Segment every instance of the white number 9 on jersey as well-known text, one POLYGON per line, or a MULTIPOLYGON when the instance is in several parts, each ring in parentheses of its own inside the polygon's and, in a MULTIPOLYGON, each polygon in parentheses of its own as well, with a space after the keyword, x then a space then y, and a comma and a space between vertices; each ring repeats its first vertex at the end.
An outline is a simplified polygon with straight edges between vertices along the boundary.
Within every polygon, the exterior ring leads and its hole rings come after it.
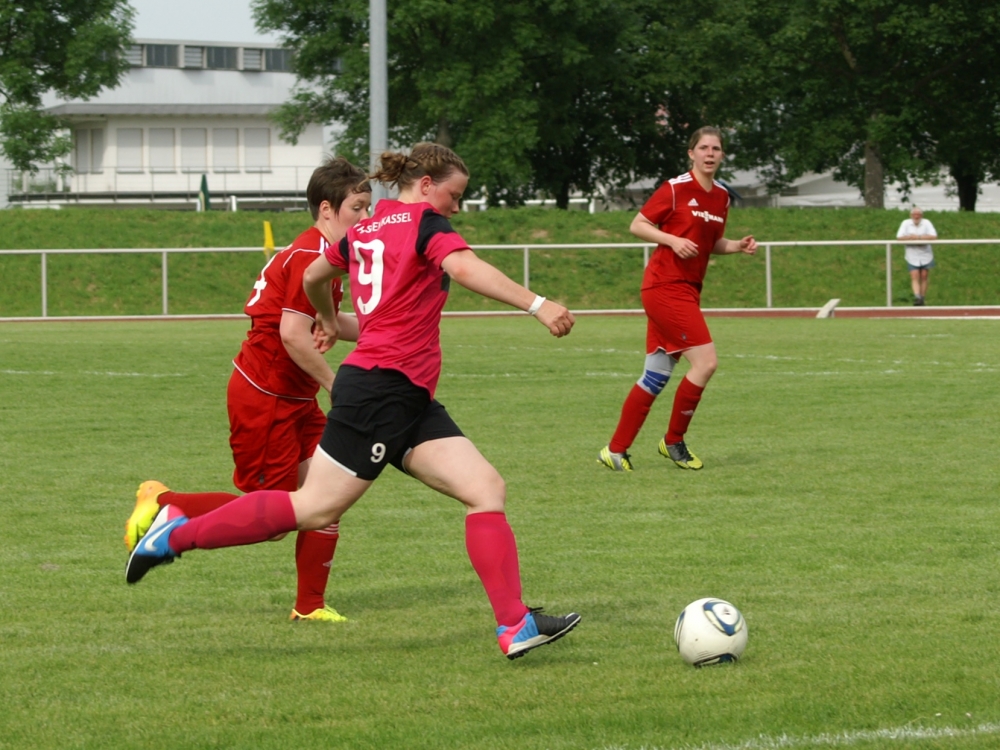
POLYGON ((356 240, 353 243, 354 253, 359 265, 357 281, 360 286, 371 287, 371 294, 366 303, 362 301, 360 295, 356 296, 355 303, 357 308, 361 313, 366 315, 371 313, 379 303, 382 295, 382 284, 384 267, 383 260, 385 245, 381 240, 376 239, 367 243, 356 240), (369 265, 366 271, 366 261, 369 265))

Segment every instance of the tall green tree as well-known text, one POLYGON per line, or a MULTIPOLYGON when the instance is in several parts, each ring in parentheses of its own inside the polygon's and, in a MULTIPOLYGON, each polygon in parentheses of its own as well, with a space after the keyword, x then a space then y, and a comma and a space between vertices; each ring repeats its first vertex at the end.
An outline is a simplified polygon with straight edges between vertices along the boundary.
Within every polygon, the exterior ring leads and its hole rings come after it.
POLYGON ((932 131, 948 85, 963 85, 953 77, 956 70, 978 66, 982 80, 995 87, 997 66, 988 53, 988 41, 1000 31, 997 2, 977 0, 744 0, 733 4, 732 12, 743 26, 756 53, 748 65, 747 86, 734 109, 742 161, 747 166, 767 166, 776 186, 806 171, 834 170, 837 177, 862 189, 867 207, 883 207, 885 183, 892 180, 906 184, 934 177, 944 153, 935 147, 946 139, 948 133, 932 131))
MULTIPOLYGON (((457 149, 471 168, 470 192, 483 188, 490 201, 518 202, 538 191, 552 196, 565 208, 572 191, 592 192, 600 185, 624 184, 639 176, 663 175, 666 167, 680 162, 691 118, 664 117, 665 107, 675 114, 685 109, 681 95, 667 91, 661 65, 652 59, 659 48, 648 40, 666 29, 664 3, 648 0, 395 0, 388 5, 390 139, 401 145, 427 138, 457 149)), ((338 138, 338 148, 361 163, 368 163, 368 1, 346 0, 332 5, 321 0, 255 0, 254 10, 259 29, 278 31, 297 53, 295 65, 302 85, 277 116, 285 137, 295 139, 309 121, 338 122, 345 128, 338 138)))
POLYGON ((58 135, 65 123, 41 110, 42 96, 49 90, 64 98, 89 98, 104 88, 116 85, 127 66, 124 55, 130 40, 133 12, 125 0, 0 0, 0 148, 16 169, 35 172, 39 165, 66 154, 72 148, 69 139, 58 135))

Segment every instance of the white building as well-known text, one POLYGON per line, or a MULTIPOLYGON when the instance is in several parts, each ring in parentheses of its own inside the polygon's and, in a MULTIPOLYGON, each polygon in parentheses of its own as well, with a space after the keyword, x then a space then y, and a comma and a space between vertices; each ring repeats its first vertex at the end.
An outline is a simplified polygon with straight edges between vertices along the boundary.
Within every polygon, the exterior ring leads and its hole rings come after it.
POLYGON ((304 206, 304 193, 309 177, 324 155, 324 129, 319 123, 308 126, 295 145, 282 141, 268 115, 289 98, 295 79, 290 66, 290 52, 272 44, 239 44, 167 40, 139 39, 129 52, 131 68, 116 89, 105 90, 89 101, 46 101, 48 111, 71 122, 74 147, 67 174, 49 168, 32 177, 8 170, 8 199, 12 205, 148 205, 166 207, 195 207, 203 176, 207 182, 213 206, 268 207, 304 206))

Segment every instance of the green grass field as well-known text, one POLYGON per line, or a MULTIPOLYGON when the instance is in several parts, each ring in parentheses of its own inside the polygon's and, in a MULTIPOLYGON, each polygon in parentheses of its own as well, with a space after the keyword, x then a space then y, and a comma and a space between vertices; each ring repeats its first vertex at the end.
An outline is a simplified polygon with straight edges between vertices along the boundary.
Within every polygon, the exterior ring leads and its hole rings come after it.
MULTIPOLYGON (((308 213, 201 213, 142 210, 71 209, 60 211, 0 211, 0 249, 219 247, 261 247, 263 219, 273 222, 275 241, 282 247, 310 224, 308 213)), ((54 255, 47 258, 49 316, 158 314, 162 311, 160 254, 142 255, 54 255)), ((819 307, 835 296, 843 306, 882 306, 885 302, 885 247, 773 248, 773 304, 779 307, 819 307)), ((531 251, 531 287, 576 309, 637 309, 643 266, 641 249, 538 250, 531 251)), ((459 213, 454 219, 455 226, 472 245, 636 242, 627 230, 634 211, 597 213, 535 209, 459 213)), ((906 212, 863 210, 733 209, 726 231, 732 238, 752 233, 762 242, 885 239, 893 237, 906 212)), ((262 253, 171 254, 168 267, 170 312, 180 314, 240 313, 264 259, 262 253)), ((1000 245, 980 246, 938 246, 928 299, 930 305, 979 305, 1000 303, 1000 245)), ((706 280, 702 303, 710 307, 765 307, 766 301, 764 252, 757 255, 714 259, 706 280)), ((40 260, 38 256, 0 256, 0 318, 41 315, 40 260)), ((929 216, 943 239, 1000 238, 1000 215, 932 211, 929 216)), ((910 304, 912 297, 901 245, 894 247, 892 266, 894 304, 910 304)), ((517 281, 523 280, 521 251, 494 250, 481 253, 517 281)), ((503 306, 454 287, 448 305, 450 310, 498 309, 503 306)))
POLYGON ((188 555, 130 588, 124 584, 122 527, 139 481, 156 477, 178 490, 231 489, 225 401, 226 380, 245 327, 241 321, 0 324, 0 748, 189 747, 484 748, 614 750, 759 750, 818 747, 987 749, 1000 745, 1000 609, 997 415, 1000 411, 1000 348, 996 321, 711 319, 722 362, 687 437, 707 467, 698 473, 679 471, 656 454, 674 385, 669 385, 633 448, 634 474, 613 474, 594 461, 642 364, 643 319, 582 318, 570 337, 557 341, 526 317, 485 320, 450 319, 443 322, 444 375, 437 395, 508 482, 508 515, 518 536, 527 603, 584 615, 582 625, 564 640, 509 663, 497 649, 489 606, 465 554, 460 506, 389 469, 344 521, 328 600, 352 620, 344 625, 287 622, 295 581, 291 541, 188 555), (686 603, 709 594, 737 603, 750 623, 750 646, 739 664, 695 670, 681 662, 672 644, 673 621, 686 603))

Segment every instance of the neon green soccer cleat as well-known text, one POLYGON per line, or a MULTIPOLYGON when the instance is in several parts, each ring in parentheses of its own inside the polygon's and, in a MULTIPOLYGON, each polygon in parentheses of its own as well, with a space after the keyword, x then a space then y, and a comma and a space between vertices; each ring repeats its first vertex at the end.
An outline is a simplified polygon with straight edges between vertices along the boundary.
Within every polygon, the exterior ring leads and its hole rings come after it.
POLYGON ((632 472, 631 457, 627 452, 617 453, 610 451, 609 446, 606 446, 599 451, 598 462, 602 464, 613 471, 624 472, 632 472))
POLYGON ((124 541, 128 552, 131 553, 140 539, 146 534, 160 509, 157 499, 159 495, 170 490, 157 480, 149 480, 141 484, 136 493, 136 503, 131 515, 126 521, 124 541))
POLYGON ((658 452, 663 456, 671 460, 679 467, 683 469, 698 470, 703 469, 703 462, 696 456, 689 451, 684 441, 671 445, 666 445, 665 438, 660 441, 658 448, 658 452))
POLYGON ((327 605, 322 608, 315 610, 309 614, 303 615, 293 608, 289 619, 292 621, 304 621, 308 620, 312 621, 331 622, 348 622, 348 618, 343 616, 330 606, 327 605))

